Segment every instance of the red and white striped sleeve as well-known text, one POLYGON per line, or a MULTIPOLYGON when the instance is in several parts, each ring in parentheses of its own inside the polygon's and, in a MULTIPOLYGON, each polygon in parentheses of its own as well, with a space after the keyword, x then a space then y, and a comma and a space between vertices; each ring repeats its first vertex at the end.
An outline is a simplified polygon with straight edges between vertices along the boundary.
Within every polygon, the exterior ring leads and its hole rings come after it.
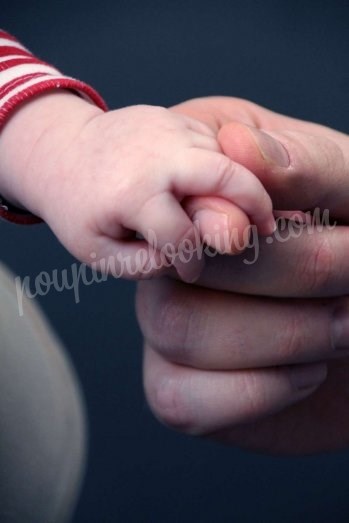
MULTIPOLYGON (((91 87, 83 82, 61 74, 57 69, 37 58, 11 35, 4 31, 0 30, 0 132, 14 110, 18 108, 21 104, 42 93, 59 89, 70 89, 91 103, 96 105, 103 110, 107 110, 107 106, 101 96, 91 87)), ((0 196, 0 217, 16 223, 24 223, 28 224, 41 222, 39 218, 27 212, 13 207, 0 196)))

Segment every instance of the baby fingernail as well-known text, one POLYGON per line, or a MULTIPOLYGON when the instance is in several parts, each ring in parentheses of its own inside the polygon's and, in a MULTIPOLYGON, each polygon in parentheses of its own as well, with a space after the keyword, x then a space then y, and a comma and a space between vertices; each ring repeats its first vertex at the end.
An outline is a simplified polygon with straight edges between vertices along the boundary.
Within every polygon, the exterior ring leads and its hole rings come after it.
POLYGON ((217 212, 210 209, 203 209, 196 211, 193 217, 193 223, 198 222, 198 228, 201 232, 210 234, 210 233, 229 229, 229 218, 228 214, 221 212, 217 212))
POLYGON ((338 350, 349 349, 349 311, 344 308, 336 310, 333 316, 332 324, 331 341, 333 349, 338 350))
POLYGON ((199 277, 204 267, 205 262, 203 257, 198 257, 196 253, 194 252, 180 253, 177 260, 173 263, 176 270, 178 275, 184 282, 189 283, 194 283, 199 277), (184 253, 184 258, 182 257, 184 253))
POLYGON ((276 231, 277 227, 276 221, 274 217, 272 216, 271 216, 267 223, 268 230, 268 234, 272 234, 276 231))
POLYGON ((260 130, 250 127, 249 129, 256 143, 263 158, 270 163, 272 163, 280 167, 287 168, 290 164, 290 159, 288 153, 283 145, 277 140, 266 133, 260 130))
POLYGON ((327 376, 327 366, 323 363, 314 363, 316 364, 296 365, 291 369, 290 379, 293 386, 299 390, 309 389, 319 385, 324 382, 327 376))

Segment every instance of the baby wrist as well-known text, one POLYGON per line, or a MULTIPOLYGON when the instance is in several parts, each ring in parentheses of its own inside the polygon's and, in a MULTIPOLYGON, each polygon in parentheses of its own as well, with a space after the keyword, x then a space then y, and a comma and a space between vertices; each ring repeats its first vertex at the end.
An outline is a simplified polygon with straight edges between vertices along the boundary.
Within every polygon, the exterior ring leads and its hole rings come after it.
MULTIPOLYGON (((42 94, 62 90, 69 90, 102 110, 107 110, 106 104, 98 93, 91 87, 83 82, 63 75, 55 68, 36 58, 12 36, 0 30, 0 133, 11 117, 20 107, 30 100, 36 98, 42 94)), ((41 219, 22 209, 18 209, 4 198, 0 196, 0 217, 16 223, 38 223, 41 219)))

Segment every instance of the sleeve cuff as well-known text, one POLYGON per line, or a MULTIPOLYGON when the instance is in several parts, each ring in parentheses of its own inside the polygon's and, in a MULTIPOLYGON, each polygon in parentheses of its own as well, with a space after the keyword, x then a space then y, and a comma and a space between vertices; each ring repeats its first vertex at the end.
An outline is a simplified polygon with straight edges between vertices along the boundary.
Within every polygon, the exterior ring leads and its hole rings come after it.
MULTIPOLYGON (((11 35, 4 31, 0 31, 0 132, 14 111, 18 109, 20 105, 43 93, 60 89, 69 89, 106 112, 107 106, 102 97, 91 86, 73 78, 62 75, 58 70, 35 57, 11 35)), ((43 221, 38 217, 29 212, 16 208, 0 196, 0 217, 9 221, 20 224, 34 224, 43 221)))

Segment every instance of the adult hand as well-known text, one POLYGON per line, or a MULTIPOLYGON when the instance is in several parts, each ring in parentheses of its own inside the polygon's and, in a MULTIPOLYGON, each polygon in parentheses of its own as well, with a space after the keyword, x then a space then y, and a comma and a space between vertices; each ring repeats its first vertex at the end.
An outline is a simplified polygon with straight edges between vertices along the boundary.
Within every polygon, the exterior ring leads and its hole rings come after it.
MULTIPOLYGON (((349 286, 349 270, 345 259, 349 244, 349 228, 343 226, 304 228, 294 237, 286 232, 270 241, 258 239, 258 257, 253 247, 254 264, 243 263, 249 256, 248 251, 237 257, 209 257, 198 287, 166 279, 140 283, 137 302, 138 315, 145 338, 144 381, 147 398, 156 416, 168 425, 191 434, 207 435, 223 441, 269 452, 305 453, 346 447, 349 443, 348 407, 349 403, 349 310, 346 297, 349 286)), ((243 164, 259 176, 280 208, 330 209, 332 217, 347 222, 349 213, 345 203, 349 188, 349 137, 327 128, 277 115, 248 102, 223 97, 190 101, 174 109, 208 122, 218 133, 222 148, 232 159, 243 164), (267 134, 256 129, 267 129, 267 134)), ((201 210, 198 202, 191 212, 201 210)))

